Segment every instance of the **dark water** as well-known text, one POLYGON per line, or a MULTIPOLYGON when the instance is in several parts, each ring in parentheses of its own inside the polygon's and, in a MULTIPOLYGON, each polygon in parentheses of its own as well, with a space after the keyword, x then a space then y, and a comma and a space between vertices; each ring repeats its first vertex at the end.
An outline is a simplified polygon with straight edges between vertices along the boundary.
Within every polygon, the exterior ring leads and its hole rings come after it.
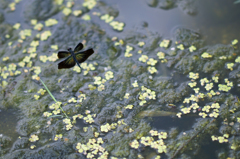
POLYGON ((132 1, 124 0, 119 1, 113 0, 110 3, 119 10, 119 15, 116 20, 122 21, 126 23, 125 30, 130 30, 139 26, 144 22, 148 22, 148 30, 160 33, 165 37, 170 37, 173 30, 179 27, 184 27, 199 31, 204 37, 208 45, 221 43, 226 44, 235 39, 240 37, 239 26, 240 26, 240 22, 239 18, 240 14, 240 4, 235 4, 230 0, 195 0, 195 6, 197 9, 197 15, 189 15, 185 13, 180 9, 178 7, 173 9, 165 10, 158 8, 149 7, 144 0, 130 0, 132 1))
MULTIPOLYGON (((199 31, 205 40, 207 45, 217 44, 219 43, 226 44, 230 43, 233 39, 239 39, 240 33, 239 29, 240 23, 239 17, 240 15, 240 4, 235 5, 232 0, 196 0, 194 4, 197 10, 197 15, 190 15, 186 13, 178 7, 168 10, 164 10, 157 7, 149 7, 145 0, 123 0, 119 1, 115 0, 110 1, 104 0, 107 4, 119 10, 119 14, 116 19, 117 20, 125 23, 124 32, 117 32, 109 28, 109 25, 102 21, 97 17, 92 16, 92 20, 106 30, 108 35, 115 36, 124 37, 129 30, 138 30, 143 32, 147 32, 149 31, 159 33, 165 38, 171 38, 174 30, 179 27, 183 27, 199 31), (148 25, 147 27, 143 27, 144 23, 148 25)), ((153 117, 151 123, 150 121, 152 127, 159 130, 164 130, 168 131, 170 128, 175 127, 179 129, 179 131, 186 131, 190 130, 195 122, 196 117, 187 116, 187 117, 178 118, 166 117, 153 117)), ((0 133, 9 136, 15 140, 18 136, 15 130, 17 123, 16 113, 15 115, 12 110, 4 111, 0 111, 0 133)), ((5 22, 8 23, 14 24, 18 22, 21 23, 22 27, 28 26, 28 22, 23 20, 23 7, 28 1, 23 1, 16 5, 16 11, 6 14, 5 15, 5 22)), ((221 147, 217 142, 212 143, 202 147, 201 152, 202 156, 198 158, 216 158, 215 150, 218 148, 226 148, 226 145, 222 144, 221 147)), ((157 75, 171 76, 171 70, 164 66, 157 69, 161 72, 157 75)), ((172 78, 178 78, 178 82, 180 83, 185 81, 187 77, 176 74, 172 78)), ((82 122, 77 122, 76 126, 80 128, 86 125, 82 122)), ((58 16, 50 18, 58 18, 58 16)), ((210 143, 210 138, 208 138, 208 139, 210 143)))
MULTIPOLYGON (((124 30, 130 30, 138 28, 143 25, 145 21, 148 25, 147 30, 160 33, 165 37, 171 37, 172 33, 175 29, 179 27, 183 27, 195 30, 200 32, 203 37, 208 45, 216 44, 220 43, 227 44, 234 39, 238 39, 240 36, 239 28, 240 24, 239 15, 240 17, 240 4, 234 4, 232 0, 196 0, 193 4, 196 8, 196 15, 189 15, 177 7, 172 9, 166 10, 156 7, 156 8, 147 6, 146 0, 130 0, 132 1, 124 0, 119 1, 117 0, 110 1, 106 1, 106 3, 119 10, 119 14, 116 20, 123 21, 125 24, 124 30)), ((23 26, 25 21, 22 21, 23 13, 22 6, 28 3, 24 1, 16 5, 16 10, 5 15, 6 22, 15 23, 20 21, 23 26)), ((93 18, 93 20, 98 22, 102 27, 107 29, 108 25, 106 24, 98 18, 93 18)), ((109 34, 121 36, 121 33, 117 33, 112 30, 108 30, 109 34)))
POLYGON ((9 137, 14 141, 17 139, 18 135, 18 134, 15 129, 16 129, 17 122, 18 120, 17 121, 18 112, 17 114, 16 110, 11 109, 7 110, 1 110, 0 108, 0 134, 1 134, 5 135, 9 137))

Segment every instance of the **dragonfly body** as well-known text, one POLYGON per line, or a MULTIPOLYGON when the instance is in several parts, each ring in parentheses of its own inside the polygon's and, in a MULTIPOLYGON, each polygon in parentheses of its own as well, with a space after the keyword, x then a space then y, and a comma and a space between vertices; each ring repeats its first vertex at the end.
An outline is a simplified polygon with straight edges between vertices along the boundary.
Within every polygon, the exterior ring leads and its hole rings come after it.
POLYGON ((59 51, 58 54, 58 58, 63 58, 67 57, 67 58, 58 64, 58 69, 70 68, 74 66, 75 66, 76 62, 77 64, 81 69, 80 64, 81 63, 85 61, 85 60, 94 53, 94 50, 92 49, 90 49, 83 51, 80 52, 80 51, 83 47, 83 44, 81 43, 79 43, 74 49, 73 51, 70 47, 68 50, 69 51, 59 51))
POLYGON ((79 63, 77 59, 76 58, 75 54, 71 48, 70 48, 67 50, 71 53, 71 57, 72 56, 74 60, 80 68, 81 68, 79 63))

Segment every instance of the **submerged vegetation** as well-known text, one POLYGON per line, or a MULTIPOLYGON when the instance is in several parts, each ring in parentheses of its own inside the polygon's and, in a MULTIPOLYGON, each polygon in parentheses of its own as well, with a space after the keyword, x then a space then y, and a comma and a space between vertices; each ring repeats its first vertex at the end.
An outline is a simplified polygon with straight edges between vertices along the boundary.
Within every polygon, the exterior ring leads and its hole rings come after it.
MULTIPOLYGON (((46 1, 35 0, 29 3, 30 8, 24 8, 24 16, 28 23, 26 26, 19 22, 14 24, 2 23, 0 29, 1 34, 0 63, 0 79, 1 103, 0 108, 14 108, 19 110, 19 119, 16 128, 19 137, 15 140, 3 133, 0 137, 0 156, 6 158, 37 158, 41 157, 84 158, 178 158, 193 158, 200 155, 207 156, 204 152, 204 146, 214 144, 211 155, 215 155, 216 150, 218 158, 239 158, 240 144, 239 132, 240 124, 239 112, 240 108, 240 102, 237 95, 240 57, 237 38, 227 45, 220 44, 212 46, 205 46, 198 33, 189 29, 180 28, 175 31, 172 39, 167 39, 155 33, 132 31, 128 34, 124 34, 124 28, 125 24, 118 21, 118 11, 104 3, 94 0, 86 0, 81 4, 76 4, 72 1, 55 0, 46 2, 46 1), (67 70, 58 70, 56 62, 58 58, 56 51, 76 43, 76 41, 93 47, 95 52, 86 62, 67 70), (104 21, 115 31, 123 33, 124 37, 111 36, 97 24, 98 20, 104 21), (169 121, 173 119, 183 122, 176 129, 169 121), (185 123, 190 117, 194 117, 193 124, 184 129, 185 123), (163 122, 165 127, 154 127, 152 123, 163 122), (36 9, 39 5, 42 10, 36 9), (168 117, 166 122, 163 117, 168 117), (60 18, 56 19, 56 13, 60 18), (45 8, 41 6, 51 6, 45 8)), ((15 11, 20 1, 9 2, 3 1, 6 10, 15 11)))

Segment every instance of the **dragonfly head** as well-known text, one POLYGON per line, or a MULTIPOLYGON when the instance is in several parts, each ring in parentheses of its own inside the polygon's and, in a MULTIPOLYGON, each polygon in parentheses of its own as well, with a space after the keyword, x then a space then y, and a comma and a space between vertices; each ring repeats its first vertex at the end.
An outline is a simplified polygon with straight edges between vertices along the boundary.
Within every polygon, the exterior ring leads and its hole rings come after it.
POLYGON ((71 48, 66 49, 69 51, 70 51, 73 49, 71 48))

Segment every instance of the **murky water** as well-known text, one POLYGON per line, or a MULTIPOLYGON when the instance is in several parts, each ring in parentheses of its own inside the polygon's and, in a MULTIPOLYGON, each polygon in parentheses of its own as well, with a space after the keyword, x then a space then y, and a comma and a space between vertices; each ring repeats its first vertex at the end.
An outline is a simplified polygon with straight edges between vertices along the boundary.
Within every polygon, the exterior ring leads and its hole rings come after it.
POLYGON ((147 5, 145 0, 134 0, 130 1, 124 0, 120 1, 114 0, 109 3, 119 10, 118 20, 126 22, 126 30, 141 28, 141 27, 145 21, 148 25, 148 30, 159 33, 165 37, 171 37, 173 30, 179 27, 184 27, 192 29, 200 32, 202 37, 206 40, 206 44, 209 45, 222 43, 227 44, 234 39, 239 38, 240 36, 238 29, 240 25, 239 16, 240 15, 239 4, 233 4, 233 1, 220 0, 214 0, 210 1, 206 0, 197 0, 192 3, 192 8, 194 8, 197 13, 194 15, 190 15, 186 13, 179 7, 167 10, 162 9, 157 7, 150 7, 147 5))
POLYGON ((1 24, 1 40, 4 46, 0 48, 0 67, 1 75, 0 79, 1 103, 7 110, 0 110, 0 157, 7 158, 55 158, 89 158, 98 157, 106 153, 108 157, 125 158, 158 158, 158 154, 162 158, 238 158, 238 148, 239 124, 238 113, 239 109, 238 90, 239 65, 237 61, 239 50, 231 41, 240 37, 239 27, 240 5, 228 0, 195 0, 171 1, 172 5, 159 0, 124 0, 100 1, 92 8, 83 7, 84 0, 60 4, 56 1, 43 1, 35 0, 30 2, 22 1, 15 5, 16 11, 8 12, 10 2, 0 0, 1 4, 8 3, 7 7, 0 10, 5 19, 1 24), (76 45, 80 41, 87 47, 92 47, 95 52, 87 61, 80 74, 74 69, 58 70, 55 57, 50 57, 53 53, 76 45), (42 92, 43 86, 37 77, 41 78, 57 100, 62 102, 63 109, 73 122, 73 127, 59 117, 45 117, 44 113, 54 113, 53 100, 46 92, 42 92), (105 14, 115 15, 114 20, 125 23, 123 31, 117 31, 100 18, 105 14), (85 145, 93 139, 102 140, 101 148, 90 148, 85 145), (63 10, 67 8, 71 11, 82 10, 81 16, 64 15, 63 10), (31 23, 32 18, 38 19, 38 23, 43 23, 42 31, 37 31, 31 23), (167 132, 167 137, 160 138, 164 143, 156 147, 150 143, 159 139, 163 132, 167 132), (19 31, 26 29, 31 29, 31 35, 21 38, 19 31), (57 19, 58 23, 48 27, 45 22, 49 18, 57 19), (9 69, 15 66, 22 74, 14 76, 9 69), (225 84, 231 91, 218 91, 219 84, 225 84), (158 47, 164 39, 170 40, 170 44, 166 47, 158 47), (51 31, 51 35, 45 39, 41 37, 44 31, 51 31), (214 57, 208 58, 202 58, 202 52, 207 52, 214 57), (16 22, 21 24, 20 30, 11 28, 16 22), (36 51, 29 51, 37 40, 40 44, 35 47, 36 51), (219 117, 209 117, 212 112, 219 113, 219 117), (209 81, 204 84, 199 80, 206 77, 209 81), (183 108, 192 108, 191 112, 184 113, 183 108), (87 151, 79 149, 79 144, 87 147, 87 151), (199 114, 206 112, 207 118, 203 119, 199 114), (163 52, 165 57, 159 58, 158 52, 163 52), (139 147, 133 147, 134 140, 139 143, 139 147), (219 77, 219 81, 214 83, 213 77, 219 77), (152 135, 150 131, 158 131, 158 135, 152 135), (182 118, 176 116, 178 112, 182 112, 182 118), (196 82, 194 89, 188 85, 196 82), (191 46, 196 46, 196 50, 190 51, 191 46), (89 15, 90 19, 84 19, 84 15, 89 15), (139 42, 145 42, 144 46, 139 46, 139 42), (215 136, 219 137, 217 141, 212 141, 215 136), (15 114, 16 107, 21 113, 15 114), (219 144, 221 137, 226 140, 219 144), (168 147, 162 152, 159 148, 168 147), (179 44, 183 44, 184 48, 180 49, 179 44), (221 106, 214 109, 216 103, 221 106), (59 46, 55 51, 53 45, 59 46), (145 55, 146 61, 140 59, 145 55), (189 76, 194 71, 194 77, 189 76), (144 143, 145 137, 150 137, 144 143), (196 103, 200 106, 193 108, 196 103), (3 59, 9 56, 9 60, 3 59), (130 52, 125 51, 130 48, 130 52))
POLYGON ((13 142, 18 136, 17 132, 16 131, 17 119, 18 113, 16 113, 16 111, 12 109, 8 110, 1 110, 0 115, 0 125, 1 129, 0 132, 1 136, 2 134, 12 137, 13 142))

